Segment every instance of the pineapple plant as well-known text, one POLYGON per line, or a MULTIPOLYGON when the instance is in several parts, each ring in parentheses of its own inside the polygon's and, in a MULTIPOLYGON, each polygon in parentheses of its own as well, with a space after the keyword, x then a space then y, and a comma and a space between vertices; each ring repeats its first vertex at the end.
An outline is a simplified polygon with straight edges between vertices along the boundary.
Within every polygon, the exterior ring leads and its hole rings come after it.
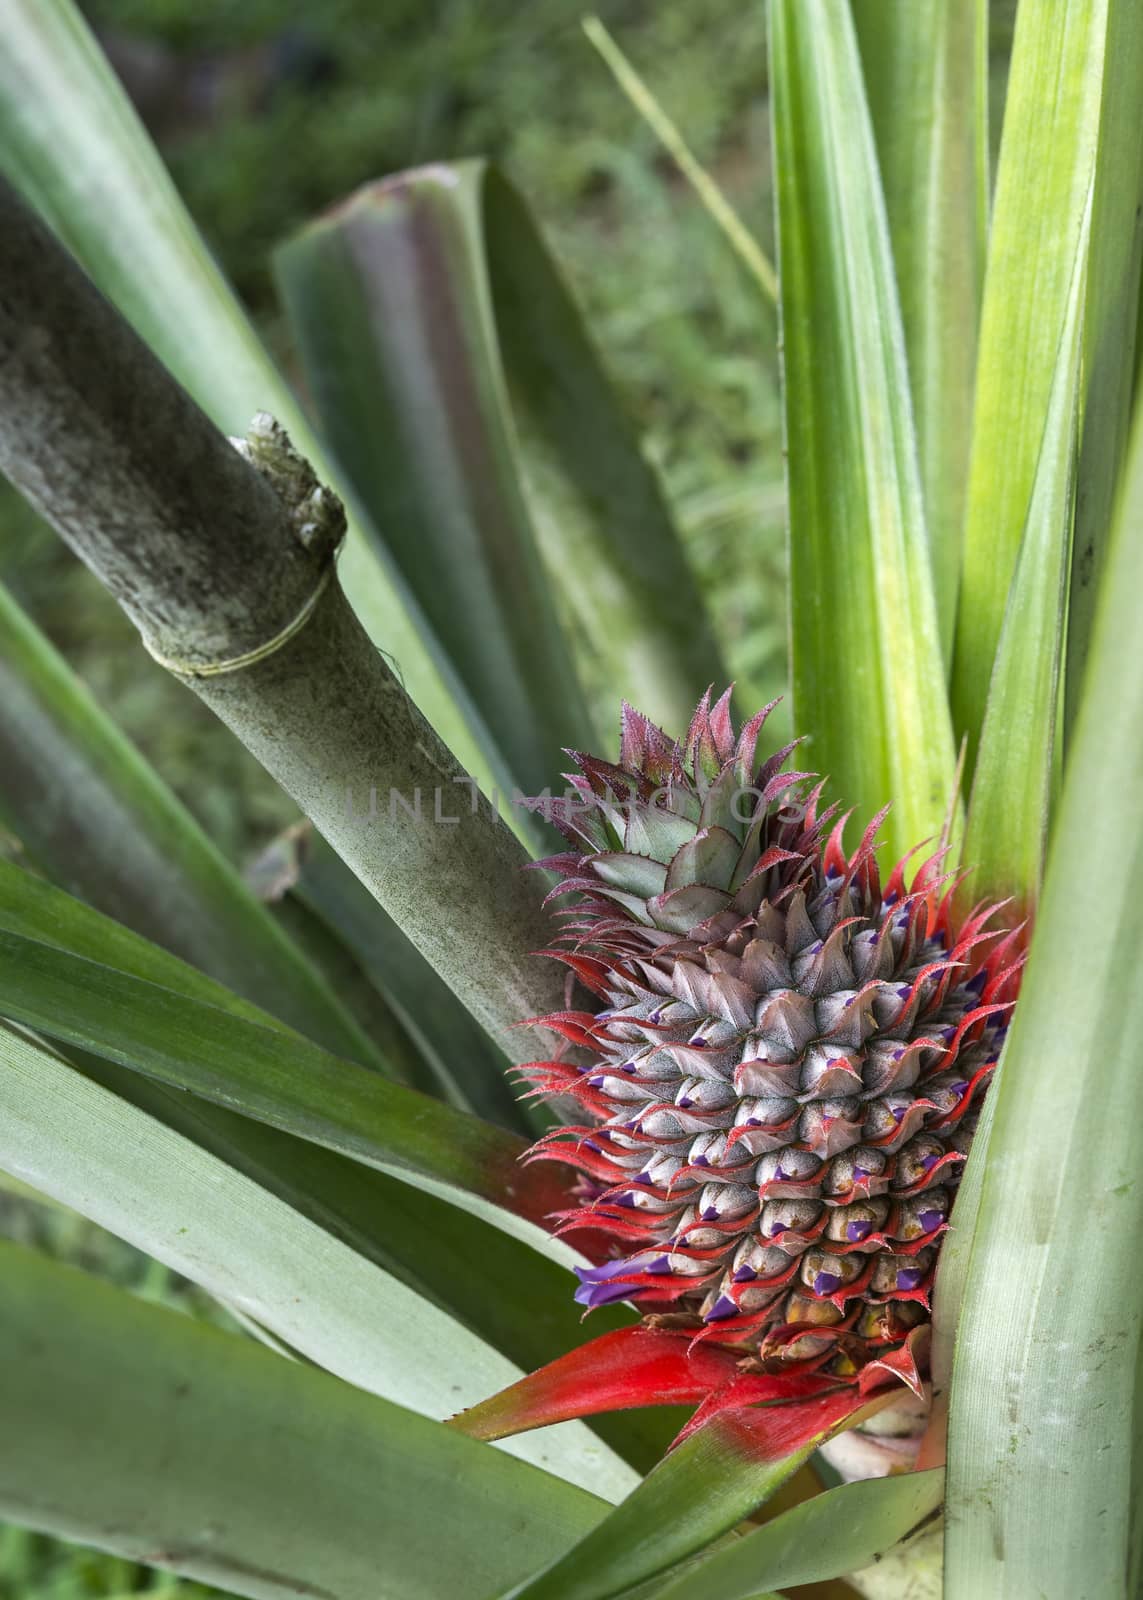
POLYGON ((175 1315, 10 1244, 0 1245, 0 1513, 240 1593, 497 1600, 731 1599, 823 1581, 860 1593, 1131 1595, 1139 1585, 1132 1408, 1143 1301, 1133 1268, 1140 1091, 1134 1055, 1143 661, 1136 642, 1143 444, 1134 422, 1143 142, 1135 106, 1143 22, 1123 0, 1021 0, 994 188, 988 166, 986 6, 775 0, 769 6, 778 271, 732 227, 761 297, 778 292, 785 389, 793 717, 820 777, 785 768, 795 749, 767 713, 703 693, 728 677, 664 497, 520 195, 484 164, 441 164, 371 185, 291 240, 277 266, 318 424, 277 373, 214 267, 69 0, 14 0, 0 77, 0 464, 125 608, 154 660, 213 710, 305 813, 258 867, 259 899, 4 595, 3 824, 24 852, 0 871, 0 1172, 130 1241, 211 1295, 225 1330, 175 1315), (807 1462, 846 1429, 878 1426, 910 1390, 932 1408, 916 1469, 826 1489, 807 1462), (492 795, 551 786, 557 749, 596 750, 591 662, 623 715, 617 759, 578 753, 568 792, 501 815, 492 795))

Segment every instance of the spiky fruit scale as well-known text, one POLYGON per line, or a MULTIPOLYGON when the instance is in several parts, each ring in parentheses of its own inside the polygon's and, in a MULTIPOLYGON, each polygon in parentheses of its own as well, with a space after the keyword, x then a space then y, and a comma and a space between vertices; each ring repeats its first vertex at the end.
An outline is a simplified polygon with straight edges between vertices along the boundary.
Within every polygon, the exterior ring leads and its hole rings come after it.
POLYGON ((939 876, 939 853, 921 864, 906 887, 906 857, 882 884, 876 857, 877 816, 849 855, 835 807, 820 812, 821 788, 810 774, 782 770, 793 746, 758 764, 754 752, 769 707, 734 736, 727 697, 701 703, 681 746, 625 706, 618 766, 578 754, 567 800, 536 802, 575 848, 544 863, 562 878, 552 898, 574 895, 554 951, 603 1006, 537 1019, 565 1041, 553 1058, 524 1068, 537 1094, 579 1104, 581 1120, 548 1133, 531 1156, 568 1163, 583 1175, 583 1204, 561 1217, 564 1228, 600 1230, 612 1240, 612 1258, 582 1271, 578 1298, 589 1307, 624 1299, 653 1314, 660 1326, 685 1328, 739 1350, 749 1367, 853 1377, 928 1319, 935 1262, 984 1091, 996 1063, 1018 979, 1017 934, 994 926, 993 907, 954 919, 954 883, 939 876))

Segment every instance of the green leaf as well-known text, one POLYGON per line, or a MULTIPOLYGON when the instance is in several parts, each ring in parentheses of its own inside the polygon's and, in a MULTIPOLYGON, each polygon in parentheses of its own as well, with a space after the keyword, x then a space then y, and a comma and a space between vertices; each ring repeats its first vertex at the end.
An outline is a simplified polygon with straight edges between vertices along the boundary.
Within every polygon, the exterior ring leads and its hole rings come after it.
POLYGON ((1138 87, 1143 78, 1143 13, 1138 6, 1113 0, 1109 4, 1084 319, 1084 357, 1085 384, 1082 445, 1077 474, 1076 513, 1068 619, 1068 669, 1065 681, 1065 741, 1079 706, 1085 661, 1108 533, 1129 431, 1136 355, 1143 229, 1143 121, 1138 114, 1138 87))
POLYGON ((1138 1039, 1143 1028, 1143 993, 1137 979, 1143 954, 1143 644, 1136 611, 1143 580, 1143 433, 1136 427, 1108 554, 1087 674, 1026 975, 996 1089, 993 1125, 956 1349, 950 1433, 946 1591, 949 1600, 1036 1593, 1120 1596, 1138 1555, 1139 1527, 1132 1478, 1133 1409, 1143 1296, 1135 1246, 1143 1220, 1137 1143, 1143 1108, 1138 1039))
POLYGON ((301 1038, 239 1017, 231 1005, 226 1010, 6 928, 0 934, 0 1012, 38 1031, 257 1120, 444 1195, 566 1263, 576 1259, 568 1249, 539 1231, 534 1222, 566 1202, 566 1190, 544 1167, 520 1167, 524 1144, 506 1132, 331 1055, 301 1038))
MULTIPOLYGON (((0 169, 42 213, 96 282, 223 432, 243 435, 256 411, 271 410, 323 480, 352 501, 217 267, 119 83, 72 0, 10 0, 4 15, 4 49, 0 56, 0 169)), ((403 585, 394 580, 376 531, 351 503, 351 528, 339 561, 339 578, 370 635, 399 664, 407 691, 467 769, 485 786, 507 777, 502 757, 485 758, 472 731, 475 715, 462 686, 425 645, 426 629, 403 585)))
POLYGON ((446 167, 366 186, 303 230, 276 255, 277 276, 325 435, 376 525, 388 531, 389 545, 406 581, 441 637, 518 782, 535 794, 557 776, 560 749, 592 747, 594 732, 557 615, 521 485, 505 382, 498 351, 481 232, 479 184, 458 180, 446 167))
MULTIPOLYGON (((269 899, 290 901, 306 909, 346 945, 415 1044, 436 1092, 454 1105, 521 1133, 529 1132, 529 1113, 514 1097, 508 1079, 509 1061, 365 886, 310 824, 303 823, 280 835, 251 869, 251 876, 269 899)), ((419 1078, 412 1086, 422 1088, 430 1086, 419 1078)))
POLYGON ((658 1600, 754 1600, 760 1587, 824 1582, 854 1571, 876 1560, 941 1505, 944 1487, 944 1472, 932 1470, 848 1484, 813 1497, 703 1560, 659 1591, 658 1600))
MULTIPOLYGON (((793 1429, 799 1442, 781 1450, 773 1442, 759 1443, 765 1432, 781 1430, 782 1405, 722 1412, 675 1448, 625 1501, 582 1541, 534 1577, 507 1592, 499 1600, 613 1600, 693 1556, 763 1503, 839 1426, 849 1426, 885 1403, 882 1397, 855 1414, 849 1396, 828 1395, 813 1403, 819 1410, 820 1426, 812 1433, 800 1416, 793 1429)), ((788 1407, 792 1416, 802 1408, 788 1407)))
MULTIPOLYGON (((573 1299, 574 1282, 566 1265, 572 1253, 563 1251, 559 1262, 546 1259, 533 1246, 442 1198, 337 1153, 165 1086, 100 1058, 83 1055, 78 1060, 84 1073, 248 1178, 455 1317, 526 1372, 630 1318, 630 1313, 611 1307, 585 1323, 573 1299), (489 1292, 489 1284, 511 1285, 511 1294, 489 1292)), ((0 862, 0 927, 63 948, 268 1027, 280 1025, 209 978, 8 863, 0 862)), ((673 1411, 599 1419, 592 1427, 644 1471, 660 1457, 683 1419, 673 1411)))
POLYGON ((292 1033, 288 1026, 210 976, 73 897, 10 862, 0 859, 0 928, 118 970, 284 1034, 292 1033))
MULTIPOLYGON (((622 694, 674 732, 682 733, 704 689, 727 678, 660 485, 643 455, 575 304, 524 202, 500 172, 480 161, 433 165, 372 186, 316 227, 337 239, 343 217, 352 216, 355 242, 368 219, 368 269, 374 295, 413 308, 427 329, 446 285, 464 300, 469 359, 481 365, 466 375, 446 368, 457 360, 439 331, 434 337, 432 381, 451 412, 461 404, 465 388, 481 396, 481 423, 496 443, 502 494, 514 474, 521 474, 542 550, 554 587, 573 616, 580 660, 613 701, 622 694)), ((392 328, 385 357, 389 404, 423 420, 428 383, 392 328)), ((304 235, 279 256, 286 295, 297 317, 301 251, 313 252, 304 235)), ((467 449, 458 413, 451 439, 453 457, 467 449)), ((311 345, 312 372, 317 375, 316 345, 311 345)), ((443 431, 439 413, 431 425, 443 431)))
MULTIPOLYGON (((5 778, 0 794, 0 817, 33 860, 65 888, 261 1004, 324 1045, 384 1071, 387 1062, 296 946, 288 939, 172 793, 122 734, 6 591, 0 588, 0 760, 5 778)), ((4 870, 0 882, 13 881, 4 870)))
POLYGON ((932 1411, 918 1460, 921 1466, 940 1464, 946 1459, 949 1403, 957 1327, 963 1301, 988 1156, 996 1097, 986 1096, 961 1180, 956 1190, 950 1224, 938 1257, 935 1284, 930 1361, 932 1411))
POLYGON ((1022 6, 1018 11, 1009 78, 983 298, 962 577, 951 688, 955 731, 968 739, 967 775, 971 778, 1010 587, 1029 508, 1057 358, 1063 332, 1077 245, 1088 200, 1098 131, 1108 0, 1060 0, 1051 6, 1022 6))
POLYGON ((771 10, 771 82, 779 231, 790 530, 790 592, 795 722, 813 738, 808 751, 838 798, 867 815, 893 800, 886 831, 893 858, 940 832, 951 803, 954 763, 900 314, 887 224, 850 9, 834 0, 774 0, 771 10))
POLYGON ((582 654, 604 686, 609 706, 622 695, 674 734, 682 735, 704 690, 730 679, 701 594, 686 559, 663 488, 642 451, 636 431, 613 386, 580 311, 527 208, 511 184, 495 168, 482 165, 457 169, 461 182, 479 186, 481 223, 491 302, 521 450, 522 464, 545 559, 576 623, 582 654))
POLYGON ((962 860, 972 870, 963 891, 969 900, 1013 898, 1012 921, 1033 911, 1040 891, 1058 758, 1056 725, 1067 610, 1080 398, 1083 307, 1090 219, 1089 212, 1074 259, 1071 288, 1025 527, 999 640, 968 809, 962 860))
MULTIPOLYGON (((97 1057, 72 1052, 82 1072, 241 1173, 468 1328, 526 1373, 604 1331, 630 1322, 632 1314, 616 1306, 585 1323, 573 1297, 575 1282, 569 1271, 520 1240, 446 1200, 322 1148, 168 1088, 97 1057)), ((641 1472, 651 1469, 687 1417, 677 1407, 591 1419, 587 1426, 641 1472)))
POLYGON ((979 0, 853 0, 853 11, 878 154, 899 289, 944 663, 950 663, 960 567, 964 500, 971 431, 977 324, 983 275, 988 198, 987 97, 987 5, 979 0))
MULTIPOLYGON (((24 1038, 0 1029, 0 1164, 18 1178, 90 1217, 229 1303, 295 1350, 353 1384, 440 1418, 519 1375, 519 1370, 452 1317, 231 1167, 24 1038)), ((606 1497, 619 1498, 635 1480, 582 1426, 533 1459, 594 1486, 606 1497)))
MULTIPOLYGON (((363 966, 338 933, 300 901, 290 898, 269 908, 273 921, 325 982, 370 1041, 375 1053, 385 1062, 385 1076, 437 1097, 441 1094, 439 1081, 414 1039, 363 966)), ((516 1131, 521 1126, 510 1114, 501 1124, 516 1131)))
POLYGON ((43 1530, 163 1566, 256 1600, 338 1596, 340 1600, 439 1600, 443 1594, 482 1594, 503 1585, 589 1529, 606 1509, 594 1496, 313 1369, 282 1360, 256 1344, 190 1320, 6 1244, 0 1246, 4 1315, 0 1319, 0 1513, 43 1530))

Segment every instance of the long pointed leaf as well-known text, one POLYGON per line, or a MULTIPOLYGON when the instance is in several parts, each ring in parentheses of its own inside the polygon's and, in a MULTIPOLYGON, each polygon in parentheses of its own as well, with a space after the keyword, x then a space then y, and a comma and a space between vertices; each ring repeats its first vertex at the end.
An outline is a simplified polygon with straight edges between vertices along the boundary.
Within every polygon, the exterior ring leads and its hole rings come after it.
POLYGON ((951 691, 956 733, 968 737, 967 774, 971 777, 1007 600, 1028 511, 1066 311, 1077 244, 1088 199, 1098 131, 1108 0, 1060 0, 1051 6, 1021 6, 1017 14, 983 299, 962 576, 951 691))
POLYGON ((790 1586, 824 1581, 850 1573, 880 1557, 941 1505, 944 1486, 944 1472, 934 1470, 844 1485, 802 1503, 712 1555, 660 1590, 658 1600, 754 1600, 761 1586, 790 1586))
MULTIPOLYGON (((282 1047, 288 1052, 292 1043, 307 1048, 274 1018, 191 966, 10 863, 0 860, 0 929, 37 945, 52 946, 82 960, 85 973, 92 963, 143 982, 149 998, 155 989, 203 1003, 204 1015, 221 1013, 287 1035, 282 1047)), ((523 1144, 473 1118, 462 1118, 462 1125, 479 1138, 479 1129, 492 1136, 491 1148, 523 1151, 523 1144)), ((92 1044, 79 1023, 69 1036, 72 1043, 85 1047, 92 1044)), ((406 1103, 414 1122, 426 1102, 418 1094, 406 1103)), ((512 1166, 504 1169, 506 1182, 514 1187, 520 1176, 512 1166)), ((295 1153, 282 1165, 293 1171, 301 1158, 295 1153)), ((0 1011, 4 1004, 4 985, 0 974, 0 1011)), ((316 1191, 320 1197, 324 1178, 316 1180, 316 1191)), ((558 1260, 573 1259, 561 1250, 558 1260)), ((342 1186, 331 1173, 335 1189, 342 1186)), ((542 1360, 556 1352, 547 1349, 542 1360)), ((367 931, 371 922, 361 924, 367 931)))
POLYGON ((943 1466, 947 1456, 948 1417, 957 1325, 962 1308, 989 1149, 996 1098, 989 1096, 985 1100, 962 1177, 956 1191, 950 1225, 938 1258, 933 1305, 933 1328, 930 1354, 931 1410, 929 1422, 918 1453, 918 1466, 925 1468, 943 1466))
POLYGON ((450 1197, 565 1262, 575 1259, 566 1248, 531 1226, 567 1201, 562 1184, 546 1175, 546 1166, 522 1167, 518 1161, 526 1146, 512 1135, 325 1052, 302 1038, 245 1020, 236 1014, 16 932, 0 931, 0 1013, 41 1032, 166 1083, 450 1197))
POLYGON ((379 903, 312 826, 304 823, 278 838, 251 871, 273 900, 284 894, 306 907, 345 942, 417 1047, 443 1098, 503 1126, 527 1133, 528 1113, 514 1098, 507 1077, 508 1060, 379 903))
POLYGON ((1143 121, 1138 114, 1138 86, 1143 77, 1143 9, 1122 0, 1112 0, 1108 8, 1107 38, 1092 209, 1091 242, 1084 319, 1084 431, 1077 476, 1076 521, 1068 615, 1068 671, 1065 683, 1065 738, 1078 710, 1085 660, 1117 488, 1129 432, 1136 351, 1143 235, 1143 121))
POLYGON ((501 1600, 609 1600, 685 1561, 762 1504, 836 1428, 856 1419, 852 1393, 844 1391, 798 1406, 774 1406, 723 1412, 678 1446, 622 1504, 582 1541, 536 1577, 510 1590, 501 1600))
MULTIPOLYGON (((474 1399, 493 1385, 513 1380, 518 1369, 446 1313, 244 1176, 24 1038, 0 1030, 0 1165, 196 1281, 323 1367, 359 1386, 439 1418, 449 1415, 466 1389, 474 1399)), ((581 1428, 552 1440, 548 1453, 530 1457, 618 1499, 635 1480, 581 1428)))
POLYGON ((1130 1481, 1136 1360, 1143 1320, 1143 1288, 1133 1243, 1143 1223, 1143 1202, 1138 1175, 1138 1131, 1143 1122, 1143 1089, 1138 1042, 1143 1025, 1143 993, 1136 978, 1143 958, 1143 854, 1138 823, 1143 807, 1143 650, 1136 610, 1143 577, 1143 434, 1136 427, 1104 577, 1084 693, 1057 819, 1031 955, 995 1095, 994 1120, 956 1350, 950 1434, 945 1592, 951 1600, 1036 1593, 1120 1595, 1138 1553, 1140 1530, 1130 1481))
POLYGON ((963 512, 971 430, 977 323, 984 266, 982 217, 987 207, 987 148, 977 148, 987 129, 977 109, 987 97, 987 53, 978 36, 987 30, 987 7, 956 0, 853 0, 853 11, 879 159, 899 289, 944 662, 950 664, 960 568, 963 512))
MULTIPOLYGON (((336 479, 288 386, 274 367, 200 237, 130 103, 72 0, 6 0, 0 70, 0 169, 39 208, 98 284, 224 433, 242 435, 256 411, 271 410, 327 483, 336 479)), ((395 582, 369 520, 355 511, 338 574, 371 636, 399 664, 409 693, 465 767, 486 785, 508 775, 502 758, 485 759, 479 739, 484 736, 462 686, 425 644, 426 631, 403 585, 395 582)))
MULTIPOLYGON (((249 1178, 464 1325, 526 1373, 594 1337, 603 1326, 621 1327, 631 1316, 622 1307, 608 1308, 604 1318, 585 1326, 573 1296, 574 1280, 567 1268, 543 1256, 530 1245, 444 1199, 317 1146, 170 1089, 94 1056, 72 1052, 84 1073, 249 1178)), ((588 1425, 625 1460, 644 1472, 656 1463, 685 1420, 685 1413, 670 1409, 595 1418, 588 1425)))
POLYGON ((963 858, 972 873, 962 891, 972 900, 1014 898, 1013 920, 1034 910, 1042 879, 1057 762, 1056 727, 1066 623, 1080 401, 1083 304, 1089 230, 1085 224, 1076 253, 1069 300, 1025 528, 998 645, 968 809, 963 858))
POLYGON ((0 859, 0 928, 144 980, 272 1030, 294 1036, 288 1025, 194 966, 13 863, 0 859))
POLYGON ((302 230, 276 257, 277 272, 308 380, 331 446, 377 526, 388 529, 390 545, 407 582, 442 639, 520 783, 537 793, 558 776, 558 751, 592 744, 593 730, 544 572, 521 484, 480 239, 480 187, 447 169, 431 169, 367 186, 302 230))
MULTIPOLYGON (((311 910, 296 900, 271 908, 272 919, 338 999, 383 1062, 386 1076, 436 1097, 442 1097, 439 1079, 378 985, 374 983, 343 939, 311 910)), ((500 1123, 516 1132, 521 1124, 509 1113, 500 1123)), ((462 1109, 473 1109, 464 1103, 462 1109)))
POLYGON ((668 728, 682 730, 709 683, 729 680, 702 596, 683 549, 664 490, 642 450, 634 427, 612 384, 581 313, 526 205, 509 181, 493 166, 463 168, 460 181, 479 185, 481 221, 491 303, 520 446, 524 474, 546 562, 577 623, 584 656, 604 679, 610 703, 620 694, 668 728))
MULTIPOLYGON (((574 1281, 565 1265, 544 1258, 534 1247, 447 1200, 317 1145, 170 1088, 105 1060, 83 1054, 83 1072, 231 1166, 458 1319, 525 1371, 541 1366, 613 1324, 617 1329, 630 1315, 616 1306, 585 1325, 573 1300, 574 1281), (512 1284, 511 1295, 490 1292, 489 1285, 512 1284)), ((12 865, 0 861, 0 927, 114 966, 118 969, 270 1028, 276 1021, 204 975, 12 865)), ((673 1414, 605 1419, 594 1426, 643 1470, 657 1460, 684 1419, 673 1414)))
MULTIPOLYGON (((412 239, 430 284, 447 270, 451 254, 473 287, 486 359, 496 363, 483 379, 499 434, 512 442, 549 572, 574 617, 581 657, 607 685, 609 698, 624 695, 669 728, 685 728, 697 700, 712 681, 726 681, 718 650, 661 489, 608 380, 581 317, 522 199, 499 171, 481 162, 461 162, 404 174, 371 191, 387 222, 369 241, 374 271, 409 285, 412 239)), ((409 403, 414 373, 406 362, 388 369, 409 403)), ((287 289, 291 275, 289 255, 284 260, 287 289)))
POLYGON ((38 1528, 181 1572, 257 1600, 338 1595, 339 1600, 440 1600, 441 1594, 480 1594, 503 1585, 592 1527, 606 1507, 595 1497, 315 1370, 282 1360, 250 1341, 220 1332, 7 1245, 0 1245, 0 1513, 38 1528))
POLYGON ((886 832, 895 858, 940 830, 950 803, 954 764, 903 338, 887 222, 850 10, 845 0, 774 0, 771 10, 771 81, 778 205, 790 528, 790 581, 795 721, 812 739, 813 765, 830 777, 836 795, 866 815, 893 801, 886 832))
POLYGON ((472 1329, 525 1370, 584 1336, 568 1307, 570 1276, 566 1269, 461 1208, 360 1163, 124 1069, 117 1064, 70 1047, 66 1059, 89 1078, 246 1177, 472 1329), (492 1281, 513 1283, 512 1300, 487 1292, 492 1281))
POLYGON ((384 1066, 383 1058, 293 943, 282 933, 190 815, 120 732, 6 591, 0 588, 0 763, 5 777, 0 792, 0 816, 33 860, 69 890, 265 1006, 322 1043, 369 1065, 384 1066))

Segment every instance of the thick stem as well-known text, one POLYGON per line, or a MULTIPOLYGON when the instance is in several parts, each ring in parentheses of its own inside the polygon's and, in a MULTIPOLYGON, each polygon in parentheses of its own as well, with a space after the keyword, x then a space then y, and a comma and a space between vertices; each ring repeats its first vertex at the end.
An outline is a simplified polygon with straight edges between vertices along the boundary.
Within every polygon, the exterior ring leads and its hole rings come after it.
POLYGON ((194 663, 241 654, 284 625, 313 588, 321 561, 291 537, 284 508, 266 481, 249 468, 6 184, 0 194, 0 401, 3 412, 0 466, 108 587, 152 646, 166 656, 194 663))
POLYGON ((298 632, 250 666, 219 672, 218 665, 263 649, 304 612, 328 574, 330 540, 301 534, 287 504, 219 433, 7 185, 0 186, 0 465, 122 604, 149 645, 227 723, 298 803, 478 1019, 520 1061, 533 1053, 526 1033, 503 1033, 523 1017, 561 1006, 563 985, 555 967, 529 954, 549 939, 538 877, 520 872, 526 855, 410 700, 357 621, 333 576, 298 632))

